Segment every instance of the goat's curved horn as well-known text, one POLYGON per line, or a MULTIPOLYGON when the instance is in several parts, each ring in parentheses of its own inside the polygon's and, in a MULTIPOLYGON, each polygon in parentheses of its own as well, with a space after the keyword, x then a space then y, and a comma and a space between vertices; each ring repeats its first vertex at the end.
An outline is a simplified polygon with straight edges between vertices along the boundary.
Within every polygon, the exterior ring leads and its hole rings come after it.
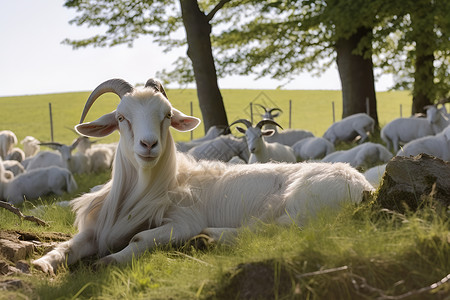
POLYGON ((253 104, 256 106, 262 107, 260 108, 264 109, 264 110, 267 114, 268 110, 268 109, 262 105, 257 103, 253 104))
POLYGON ((283 112, 282 109, 278 108, 273 108, 268 111, 270 114, 274 111, 278 111, 283 112))
POLYGON ((81 117, 80 122, 81 123, 83 122, 90 108, 98 97, 99 97, 105 93, 109 92, 113 92, 121 98, 126 94, 132 91, 135 88, 131 84, 126 81, 122 79, 110 79, 100 84, 91 94, 88 99, 86 103, 81 117))
POLYGON ((246 125, 247 129, 248 128, 252 127, 252 123, 249 120, 245 119, 239 119, 231 123, 228 127, 229 128, 233 125, 238 123, 242 123, 242 124, 246 125))
POLYGON ((145 87, 150 87, 154 89, 158 92, 161 92, 168 100, 168 97, 163 86, 159 80, 153 78, 149 78, 151 79, 148 79, 145 85, 145 87))
POLYGON ((38 143, 38 145, 44 146, 48 146, 59 147, 63 146, 63 144, 55 142, 45 142, 43 143, 38 143))
POLYGON ((260 120, 256 126, 257 127, 262 128, 262 126, 269 124, 275 125, 281 128, 282 129, 284 128, 279 124, 276 122, 272 120, 261 120, 261 122, 260 120))

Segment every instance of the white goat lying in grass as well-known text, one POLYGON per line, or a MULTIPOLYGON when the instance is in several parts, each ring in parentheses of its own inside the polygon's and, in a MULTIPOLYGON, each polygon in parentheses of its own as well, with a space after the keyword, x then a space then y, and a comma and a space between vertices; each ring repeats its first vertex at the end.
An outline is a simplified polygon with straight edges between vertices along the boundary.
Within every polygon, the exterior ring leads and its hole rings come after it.
POLYGON ((320 137, 309 137, 299 141, 292 146, 292 148, 295 154, 297 161, 313 160, 320 159, 331 153, 335 151, 335 147, 331 142, 324 138, 320 137))
POLYGON ((361 202, 363 191, 372 191, 373 187, 365 180, 364 176, 346 164, 333 164, 319 163, 234 165, 213 161, 196 161, 183 154, 177 153, 169 126, 182 131, 193 130, 199 123, 198 119, 183 114, 171 105, 161 84, 151 79, 140 89, 135 88, 125 81, 118 79, 113 79, 100 84, 90 95, 82 115, 81 122, 96 99, 106 92, 114 92, 122 98, 116 110, 90 123, 81 124, 75 127, 81 134, 98 137, 105 136, 116 130, 120 130, 120 139, 114 162, 111 181, 91 193, 85 194, 73 201, 72 205, 76 212, 76 225, 79 231, 71 240, 60 244, 53 250, 32 263, 46 272, 52 273, 63 263, 71 264, 86 256, 97 255, 101 258, 96 264, 125 263, 160 244, 181 243, 203 232, 217 239, 224 235, 235 233, 238 227, 252 223, 256 219, 267 221, 272 220, 280 224, 303 223, 320 208, 326 206, 337 207, 344 201, 361 202))
POLYGON ((193 157, 198 160, 202 159, 207 160, 219 160, 224 162, 228 162, 232 157, 237 156, 243 160, 247 162, 249 159, 249 154, 247 144, 243 138, 237 138, 230 134, 219 136, 211 140, 203 142, 203 143, 190 149, 187 153, 193 157))
POLYGON ((223 126, 211 126, 203 137, 193 140, 185 142, 177 142, 176 145, 177 150, 181 152, 187 152, 191 149, 195 147, 199 146, 206 142, 212 141, 214 139, 221 136, 221 135, 229 133, 229 132, 228 128, 224 128, 223 126))
POLYGON ((77 185, 71 173, 66 169, 54 166, 45 168, 36 169, 22 174, 10 180, 4 177, 5 170, 0 159, 0 199, 16 205, 22 203, 26 199, 34 199, 52 193, 60 195, 65 191, 71 193, 77 189, 77 185))
POLYGON ((366 141, 368 137, 367 132, 373 133, 375 121, 368 115, 364 113, 358 113, 344 118, 341 120, 332 124, 326 131, 323 136, 325 138, 334 144, 340 141, 349 142, 353 141, 356 137, 361 136, 359 143, 362 143, 366 141))
POLYGON ((448 127, 442 131, 434 136, 427 136, 411 141, 403 146, 397 153, 397 156, 413 156, 417 155, 421 153, 425 153, 436 157, 441 159, 445 161, 450 161, 450 126, 446 126, 448 127))
POLYGON ((380 144, 375 143, 367 142, 347 150, 336 151, 326 156, 321 160, 324 162, 347 162, 352 166, 356 168, 366 168, 371 167, 375 165, 385 163, 389 161, 393 156, 391 152, 387 148, 380 144))
POLYGON ((384 174, 386 169, 387 164, 384 164, 376 166, 370 168, 363 173, 366 179, 370 182, 373 187, 377 189, 380 185, 384 174))
MULTIPOLYGON (((309 137, 314 137, 313 133, 309 131, 300 129, 287 129, 279 132, 277 128, 280 125, 270 124, 265 125, 266 130, 270 129, 274 131, 272 135, 265 136, 264 138, 266 142, 273 143, 279 143, 287 146, 291 146, 300 140, 309 137)), ((262 114, 263 120, 270 120, 274 121, 275 118, 279 116, 279 115, 282 110, 278 108, 267 108, 259 104, 254 104, 264 109, 264 114, 262 114)))
POLYGON ((79 142, 79 139, 76 139, 70 146, 59 143, 52 142, 44 143, 40 143, 39 145, 47 146, 53 149, 57 150, 57 152, 49 151, 43 151, 39 152, 28 161, 26 167, 27 171, 39 168, 42 168, 52 166, 56 166, 69 169, 70 171, 70 161, 72 157, 72 152, 77 146, 79 142))
POLYGON ((433 105, 426 107, 427 118, 397 118, 385 125, 380 132, 381 139, 386 143, 388 150, 393 149, 394 153, 399 150, 399 146, 407 143, 413 140, 426 136, 434 135, 440 132, 450 124, 445 114, 445 107, 440 109, 433 105))
POLYGON ((249 164, 257 163, 278 162, 296 162, 296 157, 291 147, 276 142, 270 143, 264 140, 263 137, 269 136, 274 133, 274 129, 262 130, 262 126, 267 124, 274 125, 281 127, 279 124, 272 120, 263 120, 259 122, 253 127, 250 121, 245 119, 240 119, 229 125, 231 126, 238 123, 246 124, 247 130, 240 127, 236 127, 237 130, 245 135, 250 156, 248 160, 249 164))

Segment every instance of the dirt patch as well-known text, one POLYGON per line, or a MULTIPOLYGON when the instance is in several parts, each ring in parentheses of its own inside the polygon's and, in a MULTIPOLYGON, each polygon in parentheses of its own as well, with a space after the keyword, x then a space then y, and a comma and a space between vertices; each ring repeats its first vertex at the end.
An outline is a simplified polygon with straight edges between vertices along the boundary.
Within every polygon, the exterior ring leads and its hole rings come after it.
POLYGON ((224 279, 224 285, 215 296, 219 299, 274 299, 282 297, 285 295, 292 295, 295 288, 292 275, 284 264, 273 260, 268 261, 240 264, 232 271, 228 273, 224 279))

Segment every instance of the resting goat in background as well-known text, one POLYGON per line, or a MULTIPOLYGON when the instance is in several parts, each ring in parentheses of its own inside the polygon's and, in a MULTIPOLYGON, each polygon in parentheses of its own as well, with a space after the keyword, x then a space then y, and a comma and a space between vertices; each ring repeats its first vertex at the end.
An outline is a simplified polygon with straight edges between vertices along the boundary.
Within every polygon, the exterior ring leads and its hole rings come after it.
POLYGON ((96 99, 106 92, 114 92, 122 98, 116 110, 94 121, 75 126, 78 132, 88 136, 103 137, 118 129, 121 135, 113 165, 112 180, 94 192, 82 195, 71 203, 76 213, 75 224, 80 231, 70 240, 61 244, 32 264, 46 272, 53 273, 59 265, 65 263, 71 264, 86 256, 97 255, 101 258, 97 263, 102 264, 131 262, 133 255, 138 256, 159 244, 183 242, 203 232, 217 239, 224 233, 234 233, 238 227, 248 224, 255 218, 285 224, 295 221, 302 225, 306 218, 323 206, 337 206, 345 200, 360 202, 364 190, 374 190, 361 174, 346 164, 313 163, 309 164, 280 164, 228 165, 224 163, 203 161, 197 162, 184 154, 178 154, 168 126, 181 131, 193 130, 201 120, 184 114, 172 107, 161 84, 153 79, 148 80, 144 88, 138 89, 120 79, 112 79, 99 85, 89 97, 82 115, 81 123, 96 99))

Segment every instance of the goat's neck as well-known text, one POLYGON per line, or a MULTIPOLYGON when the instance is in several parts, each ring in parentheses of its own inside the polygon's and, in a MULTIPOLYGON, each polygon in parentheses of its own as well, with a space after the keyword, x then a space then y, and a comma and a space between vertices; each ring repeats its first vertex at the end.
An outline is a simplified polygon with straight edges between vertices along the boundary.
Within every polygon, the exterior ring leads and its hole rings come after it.
POLYGON ((269 161, 268 157, 268 153, 267 142, 262 141, 264 142, 260 144, 259 151, 255 152, 254 154, 256 157, 258 162, 265 163, 269 161))
POLYGON ((144 227, 161 226, 165 212, 170 203, 168 195, 168 190, 174 188, 176 181, 176 171, 175 146, 172 138, 169 133, 165 148, 160 158, 154 168, 148 169, 136 168, 134 164, 129 160, 121 147, 120 142, 116 153, 115 162, 113 168, 112 186, 99 215, 97 237, 99 241, 100 252, 105 253, 110 249, 117 249, 126 245, 131 237, 144 227))

